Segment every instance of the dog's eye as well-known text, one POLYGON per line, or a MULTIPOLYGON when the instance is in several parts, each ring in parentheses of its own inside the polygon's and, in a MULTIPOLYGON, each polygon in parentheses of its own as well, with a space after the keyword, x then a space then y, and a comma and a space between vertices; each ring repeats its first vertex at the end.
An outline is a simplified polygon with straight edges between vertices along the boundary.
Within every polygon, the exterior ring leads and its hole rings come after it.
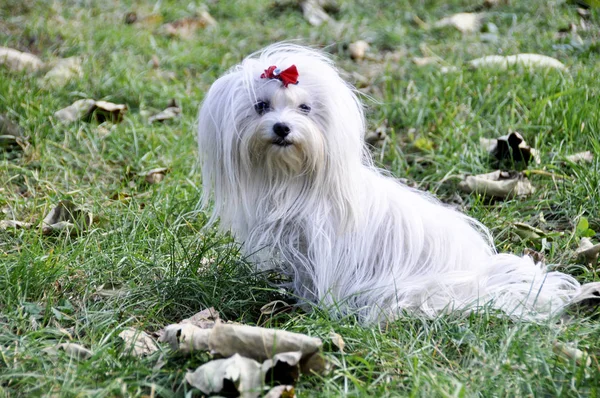
POLYGON ((305 104, 301 104, 300 106, 299 104, 299 109, 304 113, 308 114, 311 110, 311 107, 305 104))
POLYGON ((263 115, 265 113, 270 110, 270 106, 269 102, 260 100, 262 101, 258 101, 254 106, 254 107, 256 111, 259 115, 263 115))

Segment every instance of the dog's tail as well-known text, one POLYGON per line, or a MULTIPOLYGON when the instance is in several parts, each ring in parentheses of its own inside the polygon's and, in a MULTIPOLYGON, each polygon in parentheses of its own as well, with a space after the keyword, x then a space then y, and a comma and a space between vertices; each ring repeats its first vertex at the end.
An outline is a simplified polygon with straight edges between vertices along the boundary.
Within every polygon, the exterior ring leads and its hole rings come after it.
POLYGON ((543 263, 535 263, 531 257, 527 256, 520 257, 512 254, 494 254, 486 271, 481 277, 479 283, 483 302, 488 302, 493 307, 507 313, 510 317, 536 321, 541 321, 561 313, 571 300, 580 293, 580 283, 570 275, 556 271, 548 271, 543 263))

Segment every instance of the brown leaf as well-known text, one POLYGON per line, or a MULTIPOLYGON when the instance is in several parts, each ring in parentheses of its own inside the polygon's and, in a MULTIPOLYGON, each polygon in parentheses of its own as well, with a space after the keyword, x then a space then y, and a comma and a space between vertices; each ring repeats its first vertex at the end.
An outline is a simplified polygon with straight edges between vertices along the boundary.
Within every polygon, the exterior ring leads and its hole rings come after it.
POLYGON ((265 396, 264 394, 264 398, 296 398, 295 389, 294 391, 294 386, 290 385, 279 385, 281 386, 276 386, 271 389, 265 396))
POLYGON ((575 298, 574 297, 568 305, 567 310, 572 311, 578 312, 582 311, 587 312, 594 312, 600 305, 600 282, 593 282, 591 283, 587 283, 582 285, 579 293, 575 298))
POLYGON ((415 65, 420 66, 424 66, 432 64, 437 64, 438 62, 438 58, 436 57, 413 57, 411 60, 415 65))
POLYGON ((127 111, 127 105, 123 104, 117 104, 105 101, 95 101, 95 107, 91 111, 91 116, 95 118, 99 123, 106 121, 116 123, 120 122, 123 118, 124 113, 127 111))
POLYGON ((145 181, 150 184, 156 184, 162 181, 165 177, 169 170, 170 169, 166 168, 162 167, 163 168, 157 168, 150 170, 149 171, 145 173, 145 181))
POLYGON ((582 237, 578 248, 575 252, 577 256, 583 258, 588 264, 592 264, 597 262, 600 252, 600 243, 594 245, 591 241, 589 237, 582 237))
POLYGON ((480 138, 481 145, 493 156, 500 161, 508 159, 511 159, 516 162, 523 162, 527 164, 532 160, 539 164, 540 160, 536 150, 530 147, 525 141, 522 135, 518 132, 511 132, 510 134, 493 139, 480 138))
POLYGON ((567 156, 566 159, 572 162, 577 163, 589 163, 593 161, 594 157, 594 156, 591 151, 584 151, 567 156))
POLYGON ((219 321, 220 319, 219 313, 212 307, 201 311, 189 318, 185 319, 180 322, 182 324, 190 324, 194 325, 203 329, 210 329, 214 327, 216 321, 219 321))
POLYGON ((31 228, 33 224, 31 223, 14 220, 1 220, 0 223, 0 229, 4 230, 11 229, 29 229, 31 228))
POLYGON ((82 60, 78 57, 69 57, 71 58, 62 59, 56 62, 52 68, 48 71, 44 77, 44 82, 47 87, 54 88, 58 88, 63 86, 73 79, 83 77, 82 60))
POLYGON ((209 351, 209 336, 211 335, 212 329, 203 329, 190 323, 180 323, 166 326, 159 338, 159 342, 167 342, 173 350, 182 352, 184 354, 188 354, 197 351, 209 351))
POLYGON ((209 345, 211 352, 220 354, 225 357, 231 356, 235 353, 261 361, 271 358, 277 353, 299 351, 303 353, 303 356, 308 356, 316 353, 320 350, 322 343, 320 339, 286 331, 266 328, 243 325, 225 324, 217 321, 209 337, 209 345))
POLYGON ((261 307, 260 311, 262 315, 272 315, 286 311, 292 309, 291 305, 281 300, 275 300, 271 302, 266 304, 261 307))
POLYGON ((304 18, 313 26, 319 26, 326 22, 330 22, 333 21, 331 17, 327 13, 319 3, 318 1, 314 0, 305 0, 301 1, 300 5, 302 9, 304 18))
POLYGON ((340 352, 344 352, 345 344, 345 343, 341 335, 338 334, 333 331, 331 331, 329 335, 330 338, 333 345, 338 348, 340 352))
POLYGON ((229 358, 213 360, 199 367, 193 372, 186 373, 186 381, 191 385, 197 388, 205 394, 219 394, 225 396, 239 396, 245 398, 251 398, 258 397, 262 394, 263 386, 263 375, 260 362, 235 354, 229 358))
POLYGON ((47 215, 42 222, 42 234, 47 235, 60 232, 64 230, 71 234, 76 234, 85 231, 91 224, 93 219, 92 214, 77 207, 70 201, 65 200, 59 202, 47 215))
POLYGON ((119 333, 119 337, 125 341, 125 351, 132 354, 134 356, 140 357, 149 355, 159 350, 159 348, 154 341, 154 339, 146 333, 132 328, 127 328, 119 333))
POLYGON ((583 363, 588 368, 591 364, 591 358, 589 354, 577 348, 574 344, 570 343, 564 343, 557 341, 553 345, 553 349, 554 353, 563 358, 569 360, 575 360, 576 364, 581 366, 583 363))
POLYGON ((213 26, 216 26, 217 22, 208 12, 203 11, 197 16, 184 18, 164 25, 162 26, 167 35, 184 39, 189 39, 193 37, 198 29, 202 29, 213 26))
POLYGON ((10 70, 21 72, 19 71, 35 72, 45 67, 44 62, 36 56, 32 54, 23 52, 10 48, 4 47, 0 47, 0 65, 3 65, 10 70))
POLYGON ((73 343, 62 343, 54 346, 43 349, 42 351, 47 353, 51 355, 58 355, 58 351, 63 351, 69 356, 78 360, 85 360, 91 357, 93 354, 90 350, 79 344, 73 343))
POLYGON ((358 40, 358 41, 351 43, 348 48, 351 58, 355 60, 360 60, 365 58, 365 54, 368 49, 369 49, 369 45, 366 41, 362 40, 358 40))
POLYGON ((502 171, 493 171, 495 172, 473 176, 467 176, 464 181, 459 182, 459 188, 466 192, 479 194, 484 196, 504 199, 525 196, 532 194, 535 190, 527 178, 521 173, 513 173, 502 171))
POLYGON ((436 22, 433 26, 435 28, 441 28, 451 26, 463 33, 472 33, 478 31, 481 25, 481 23, 485 15, 484 13, 458 13, 442 19, 436 22))
POLYGON ((89 121, 94 118, 99 123, 106 121, 110 121, 114 123, 121 121, 127 109, 127 105, 121 104, 116 104, 105 101, 96 101, 92 99, 82 99, 74 102, 73 104, 54 113, 54 117, 61 123, 70 123, 79 120, 89 121))
POLYGON ((547 56, 536 54, 516 54, 518 55, 503 56, 495 55, 478 58, 469 62, 469 65, 474 68, 481 68, 488 67, 500 70, 504 70, 514 66, 518 66, 531 69, 532 68, 553 68, 561 70, 566 70, 565 65, 553 58, 547 56))
POLYGON ((91 113, 94 108, 96 101, 92 99, 82 99, 76 101, 71 105, 65 108, 59 110, 54 113, 54 117, 59 121, 63 123, 68 123, 76 121, 84 118, 91 113))
POLYGON ((298 380, 300 372, 300 363, 303 353, 299 352, 287 352, 274 355, 273 358, 265 360, 262 364, 262 371, 264 375, 265 383, 268 385, 281 384, 293 384, 298 380))
POLYGON ((172 99, 164 110, 159 113, 148 118, 149 123, 159 122, 163 122, 167 120, 176 118, 180 116, 182 111, 174 99, 172 99))

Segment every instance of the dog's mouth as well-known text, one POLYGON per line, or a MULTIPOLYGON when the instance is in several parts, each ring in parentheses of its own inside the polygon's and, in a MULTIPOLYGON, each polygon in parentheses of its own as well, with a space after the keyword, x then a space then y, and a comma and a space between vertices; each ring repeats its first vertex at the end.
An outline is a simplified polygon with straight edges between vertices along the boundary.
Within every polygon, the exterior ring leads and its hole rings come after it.
POLYGON ((277 138, 272 141, 272 143, 273 145, 281 147, 287 147, 293 145, 293 144, 291 141, 287 140, 284 138, 277 138))

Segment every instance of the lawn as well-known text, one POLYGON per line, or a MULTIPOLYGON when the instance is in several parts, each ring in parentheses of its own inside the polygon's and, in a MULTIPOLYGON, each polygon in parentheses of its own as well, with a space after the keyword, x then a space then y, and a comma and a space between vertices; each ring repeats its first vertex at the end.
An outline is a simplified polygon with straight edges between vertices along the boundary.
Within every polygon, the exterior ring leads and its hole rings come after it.
POLYGON ((117 335, 128 326, 152 333, 212 305, 226 320, 283 329, 321 338, 332 371, 324 375, 302 375, 296 387, 297 396, 600 396, 600 325, 591 312, 540 324, 516 322, 488 310, 467 316, 449 315, 430 320, 408 315, 385 325, 363 327, 353 319, 333 319, 317 308, 309 313, 298 307, 275 315, 261 313, 261 307, 274 300, 295 301, 277 287, 278 275, 255 273, 229 236, 202 228, 207 216, 198 211, 201 181, 196 156, 195 121, 202 98, 215 79, 250 53, 276 41, 290 40, 324 49, 364 95, 370 130, 386 132, 372 150, 378 166, 409 184, 426 190, 482 221, 493 231, 499 251, 516 253, 535 249, 552 267, 575 275, 581 283, 600 281, 596 263, 588 264, 574 254, 581 237, 588 234, 596 244, 600 236, 600 150, 600 8, 559 0, 478 2, 470 1, 339 1, 328 22, 312 27, 295 1, 184 1, 4 0, 0 2, 0 45, 36 55, 50 66, 59 59, 80 57, 81 71, 71 79, 50 84, 43 71, 18 73, 0 64, 0 113, 3 123, 21 127, 20 146, 6 138, 0 141, 0 221, 6 221, 0 229, 0 397, 35 396, 201 396, 200 392, 185 382, 185 374, 211 359, 203 351, 186 357, 163 347, 147 357, 132 356, 117 335), (527 197, 493 201, 458 189, 464 176, 491 172, 498 169, 522 171, 536 189, 527 197), (495 161, 480 143, 480 138, 494 138, 518 131, 539 154, 536 162, 495 161), (531 52, 557 58, 567 68, 469 68, 468 61, 486 55, 508 55, 531 52), (86 97, 128 106, 122 118, 87 118, 63 124, 54 112, 86 97), (93 222, 71 231, 42 231, 41 222, 58 203, 71 203, 93 222), (434 28, 436 21, 458 12, 483 12, 481 26, 466 34, 453 27, 434 28), (70 341, 89 348, 91 356, 80 361, 64 353, 51 354, 51 348, 70 341), (165 109, 173 98, 182 111, 179 117, 150 124, 149 117, 165 109), (589 364, 555 352, 557 344, 576 347, 591 359, 589 364), (360 39, 370 43, 364 59, 353 60, 347 47, 360 39), (163 25, 200 16, 207 11, 217 24, 206 23, 163 25), (592 161, 570 161, 567 156, 590 150, 592 161), (331 343, 330 332, 341 335, 346 345, 342 352, 331 343), (12 228, 9 219, 33 224, 31 228, 12 228), (160 177, 148 172, 160 168, 160 177))

